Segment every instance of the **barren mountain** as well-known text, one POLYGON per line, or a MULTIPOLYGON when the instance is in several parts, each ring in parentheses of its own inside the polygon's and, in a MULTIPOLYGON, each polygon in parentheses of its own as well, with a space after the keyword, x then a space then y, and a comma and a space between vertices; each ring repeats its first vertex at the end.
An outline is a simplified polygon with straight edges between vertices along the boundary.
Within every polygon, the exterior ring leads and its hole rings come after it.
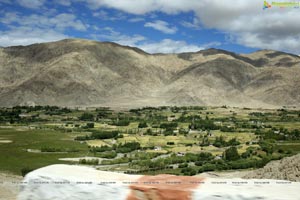
POLYGON ((300 106, 300 57, 292 54, 268 50, 257 51, 251 54, 239 54, 217 49, 208 49, 193 53, 169 54, 149 54, 139 49, 120 45, 113 43, 74 39, 68 39, 56 42, 0 48, 0 106, 9 106, 29 104, 69 106, 108 106, 129 107, 171 105, 223 105, 257 107, 270 107, 287 105, 300 106))

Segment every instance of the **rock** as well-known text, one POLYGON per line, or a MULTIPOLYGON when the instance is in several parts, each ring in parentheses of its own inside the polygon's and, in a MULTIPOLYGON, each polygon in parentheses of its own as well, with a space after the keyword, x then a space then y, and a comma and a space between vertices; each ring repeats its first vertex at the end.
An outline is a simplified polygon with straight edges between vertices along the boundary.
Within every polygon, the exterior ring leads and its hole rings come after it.
POLYGON ((52 165, 34 171, 26 175, 24 182, 21 186, 18 200, 108 200, 203 200, 241 200, 245 199, 284 200, 300 200, 299 191, 300 187, 300 183, 296 183, 284 181, 268 180, 219 179, 207 179, 196 177, 165 175, 151 176, 129 175, 111 172, 99 171, 89 167, 66 165, 52 165))
POLYGON ((282 160, 277 161, 273 161, 269 163, 264 167, 260 169, 256 170, 253 171, 245 175, 243 178, 247 178, 268 179, 276 179, 294 181, 300 182, 300 154, 293 156, 281 159, 282 160))

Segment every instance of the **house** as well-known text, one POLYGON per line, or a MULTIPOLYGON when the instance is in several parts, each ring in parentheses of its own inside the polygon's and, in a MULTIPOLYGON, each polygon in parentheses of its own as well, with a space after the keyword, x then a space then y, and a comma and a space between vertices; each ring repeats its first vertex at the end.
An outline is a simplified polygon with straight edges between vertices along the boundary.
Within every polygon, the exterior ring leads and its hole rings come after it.
POLYGON ((162 150, 161 146, 155 146, 154 149, 155 151, 159 151, 162 150))
POLYGON ((176 119, 176 116, 168 116, 168 119, 166 119, 170 122, 176 119))
POLYGON ((222 156, 217 156, 219 155, 215 156, 214 160, 221 160, 222 158, 222 156))
POLYGON ((179 152, 178 151, 177 156, 181 156, 179 157, 184 156, 185 156, 185 153, 183 152, 179 152))

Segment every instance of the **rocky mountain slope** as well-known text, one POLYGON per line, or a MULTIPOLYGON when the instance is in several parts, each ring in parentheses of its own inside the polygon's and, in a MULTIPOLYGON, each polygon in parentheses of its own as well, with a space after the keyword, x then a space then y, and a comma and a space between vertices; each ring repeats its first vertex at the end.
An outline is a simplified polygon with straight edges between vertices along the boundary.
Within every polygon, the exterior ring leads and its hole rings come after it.
POLYGON ((193 53, 169 54, 149 54, 139 49, 120 45, 113 43, 74 39, 67 39, 57 42, 0 48, 0 106, 9 106, 29 104, 69 106, 97 106, 130 107, 167 105, 222 105, 256 107, 270 107, 287 105, 300 106, 300 56, 269 50, 258 51, 251 54, 241 55, 218 49, 208 49, 193 53))
POLYGON ((245 175, 243 178, 268 179, 288 180, 291 181, 300 182, 300 154, 290 157, 284 158, 281 160, 277 161, 273 161, 269 163, 264 167, 260 169, 255 170, 245 175))

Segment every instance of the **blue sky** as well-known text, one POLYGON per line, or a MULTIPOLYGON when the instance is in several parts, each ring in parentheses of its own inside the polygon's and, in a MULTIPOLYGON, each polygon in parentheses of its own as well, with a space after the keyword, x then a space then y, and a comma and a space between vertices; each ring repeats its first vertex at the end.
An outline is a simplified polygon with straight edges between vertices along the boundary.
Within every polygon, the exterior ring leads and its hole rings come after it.
POLYGON ((135 46, 151 53, 175 53, 199 50, 209 48, 219 48, 239 53, 247 53, 261 49, 270 49, 279 50, 300 54, 300 9, 292 8, 281 9, 274 7, 263 10, 263 0, 159 0, 54 0, 50 1, 42 0, 0 0, 0 46, 25 45, 43 42, 55 41, 67 38, 82 38, 103 41, 110 41, 119 43, 123 45, 135 46))

